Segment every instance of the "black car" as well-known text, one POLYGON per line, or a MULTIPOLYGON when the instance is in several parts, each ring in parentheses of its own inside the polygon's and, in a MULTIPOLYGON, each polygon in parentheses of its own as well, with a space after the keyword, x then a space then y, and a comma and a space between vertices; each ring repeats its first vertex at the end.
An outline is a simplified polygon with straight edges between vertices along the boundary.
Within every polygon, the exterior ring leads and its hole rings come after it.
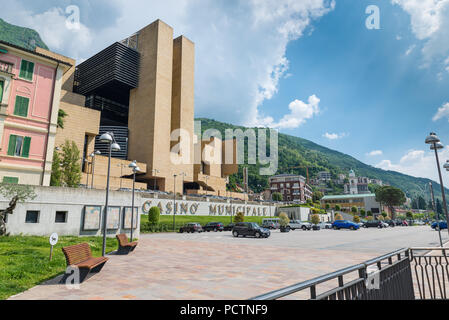
POLYGON ((387 223, 390 227, 394 227, 398 225, 396 222, 397 221, 391 220, 386 220, 385 223, 387 223))
POLYGON ((257 223, 249 222, 240 222, 235 225, 232 232, 233 236, 235 237, 244 236, 242 237, 251 236, 258 238, 268 238, 271 234, 270 230, 260 227, 257 223))
POLYGON ((365 223, 364 223, 363 227, 366 228, 374 228, 372 227, 379 228, 383 228, 384 226, 382 222, 383 221, 375 220, 371 220, 373 221, 368 221, 365 223))
POLYGON ((234 223, 232 223, 228 224, 228 225, 224 227, 224 231, 232 231, 235 225, 234 223))
POLYGON ((204 231, 199 223, 188 223, 180 228, 179 232, 182 233, 186 232, 187 233, 193 233, 197 232, 200 233, 204 231))
POLYGON ((312 226, 312 230, 316 231, 321 230, 321 227, 319 225, 315 225, 315 224, 312 226))
POLYGON ((224 227, 223 223, 219 222, 209 222, 211 223, 207 223, 203 228, 203 230, 208 232, 212 231, 216 232, 220 231, 220 232, 224 231, 224 227))

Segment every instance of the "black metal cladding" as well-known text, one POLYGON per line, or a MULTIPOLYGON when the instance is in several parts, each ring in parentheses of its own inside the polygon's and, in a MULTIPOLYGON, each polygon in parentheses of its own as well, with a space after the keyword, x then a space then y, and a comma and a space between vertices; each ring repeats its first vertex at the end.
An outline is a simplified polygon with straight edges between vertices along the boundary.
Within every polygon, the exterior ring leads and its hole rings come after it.
POLYGON ((128 105, 129 101, 129 90, 138 87, 139 75, 140 56, 139 52, 120 43, 116 42, 79 65, 76 69, 74 91, 80 94, 87 96, 93 94, 101 96, 118 102, 119 103, 128 105))
POLYGON ((122 159, 127 161, 128 143, 128 133, 129 131, 127 127, 113 126, 100 126, 99 130, 99 134, 95 140, 95 150, 100 150, 101 154, 107 156, 109 152, 109 144, 100 142, 101 135, 107 132, 112 132, 114 135, 116 141, 119 145, 121 149, 120 151, 112 151, 112 157, 122 159))

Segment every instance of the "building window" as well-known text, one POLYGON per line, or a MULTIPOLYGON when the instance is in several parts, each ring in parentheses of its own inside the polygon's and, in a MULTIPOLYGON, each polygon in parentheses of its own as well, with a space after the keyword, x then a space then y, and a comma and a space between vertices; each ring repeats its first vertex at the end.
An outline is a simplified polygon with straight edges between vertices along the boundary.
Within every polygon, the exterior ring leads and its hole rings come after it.
POLYGON ((15 156, 27 158, 29 157, 29 153, 31 141, 31 137, 25 137, 14 135, 11 134, 9 140, 8 153, 6 153, 10 156, 15 156))
POLYGON ((19 178, 17 177, 10 177, 4 176, 3 179, 3 183, 10 184, 18 184, 19 180, 19 178))
POLYGON ((67 215, 68 215, 67 211, 57 211, 55 217, 55 223, 66 223, 67 221, 67 215))
POLYGON ((0 103, 2 102, 4 87, 4 81, 0 81, 0 103))
POLYGON ((19 77, 20 78, 31 81, 33 80, 34 64, 33 62, 30 62, 22 59, 20 70, 19 77))
POLYGON ((27 211, 26 214, 26 219, 25 223, 39 223, 39 218, 40 212, 38 211, 27 211))
POLYGON ((15 106, 14 111, 14 115, 23 117, 27 117, 28 116, 29 98, 24 97, 20 96, 16 96, 15 106))

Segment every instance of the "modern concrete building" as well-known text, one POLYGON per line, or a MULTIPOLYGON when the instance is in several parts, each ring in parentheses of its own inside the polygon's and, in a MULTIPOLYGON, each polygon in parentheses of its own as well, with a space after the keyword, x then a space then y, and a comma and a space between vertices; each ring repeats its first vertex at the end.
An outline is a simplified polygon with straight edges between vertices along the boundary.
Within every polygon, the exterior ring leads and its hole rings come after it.
POLYGON ((1 140, 0 149, 0 178, 3 182, 49 186, 50 180, 59 108, 63 81, 66 73, 73 65, 71 61, 64 57, 43 49, 28 50, 0 40, 0 136, 1 140))
MULTIPOLYGON (((65 100, 61 108, 68 114, 64 129, 59 130, 57 139, 60 144, 73 137, 82 153, 84 174, 90 175, 89 156, 96 150, 105 154, 108 148, 99 141, 99 133, 112 132, 121 148, 120 152, 112 152, 114 162, 137 160, 140 167, 146 169, 137 177, 140 187, 169 192, 207 193, 225 196, 228 176, 238 171, 237 164, 224 164, 224 161, 211 162, 203 158, 204 148, 213 148, 215 153, 223 154, 218 160, 224 160, 224 147, 236 149, 234 141, 222 141, 218 139, 204 141, 194 134, 194 82, 195 50, 193 42, 183 36, 173 39, 173 29, 161 20, 157 20, 124 40, 116 42, 71 70, 66 85, 65 100), (179 130, 184 136, 175 136, 172 142, 171 135, 179 130), (173 162, 177 158, 183 158, 183 162, 173 162)), ((97 188, 104 188, 106 179, 95 179, 97 188)), ((124 180, 121 174, 114 184, 112 188, 117 187, 116 182, 124 180)), ((125 172, 125 179, 129 177, 130 172, 125 172)), ((102 165, 97 162, 95 167, 102 165)))
POLYGON ((308 199, 312 199, 312 190, 310 186, 306 183, 306 178, 300 175, 286 174, 283 174, 270 177, 269 180, 271 194, 278 192, 282 194, 284 202, 285 201, 300 202, 305 203, 308 199))
POLYGON ((370 211, 375 215, 380 214, 381 212, 381 205, 375 199, 375 194, 352 194, 348 195, 328 195, 324 196, 321 200, 322 205, 324 206, 327 204, 329 204, 331 208, 335 208, 336 205, 339 205, 343 211, 350 212, 352 207, 357 207, 358 210, 363 209, 367 212, 370 211))

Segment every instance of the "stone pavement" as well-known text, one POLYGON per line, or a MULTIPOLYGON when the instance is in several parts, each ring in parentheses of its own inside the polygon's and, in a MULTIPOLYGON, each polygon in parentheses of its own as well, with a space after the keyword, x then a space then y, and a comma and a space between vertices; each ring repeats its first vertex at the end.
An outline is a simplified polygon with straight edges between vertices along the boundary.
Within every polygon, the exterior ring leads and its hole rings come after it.
MULTIPOLYGON (((109 255, 110 259, 101 272, 93 276, 80 285, 80 289, 68 289, 65 285, 57 284, 57 279, 35 287, 9 299, 91 299, 187 299, 191 300, 210 299, 245 299, 293 284, 367 260, 391 251, 381 243, 377 243, 377 251, 370 246, 363 250, 354 250, 351 245, 343 245, 361 237, 369 239, 371 235, 377 240, 384 230, 339 231, 323 230, 318 232, 296 231, 284 235, 274 231, 270 239, 233 238, 230 233, 180 234, 165 234, 143 235, 136 250, 128 256, 109 255), (306 239, 322 239, 321 247, 318 242, 308 246, 306 239)), ((416 232, 421 229, 392 229, 383 234, 389 243, 393 234, 401 234, 397 237, 416 236, 416 232)), ((433 240, 435 234, 430 233, 420 245, 429 245, 433 240)))

